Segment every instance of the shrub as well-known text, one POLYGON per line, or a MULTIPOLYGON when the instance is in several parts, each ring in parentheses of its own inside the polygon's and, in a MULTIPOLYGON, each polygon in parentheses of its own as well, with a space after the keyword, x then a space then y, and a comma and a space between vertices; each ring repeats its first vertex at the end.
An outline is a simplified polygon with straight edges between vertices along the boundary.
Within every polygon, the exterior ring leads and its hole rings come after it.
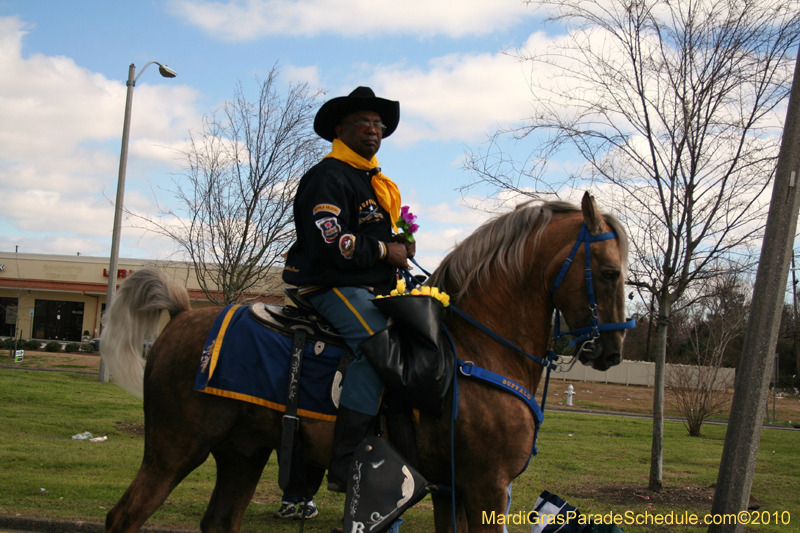
POLYGON ((78 343, 68 343, 65 347, 65 351, 69 353, 73 353, 79 351, 80 351, 80 344, 78 343))
MULTIPOLYGON (((15 338, 9 338, 4 340, 0 341, 0 348, 10 349, 14 349, 15 343, 15 338)), ((26 349, 26 341, 23 339, 16 339, 16 349, 21 350, 26 349)))
MULTIPOLYGON (((14 349, 15 343, 15 338, 7 338, 9 339, 0 340, 0 349, 14 349)), ((16 349, 19 350, 26 349, 26 344, 25 346, 26 341, 22 339, 16 339, 16 349)))
POLYGON ((38 350, 42 347, 42 343, 40 341, 31 339, 32 340, 22 341, 24 342, 23 347, 24 345, 24 349, 31 350, 38 350))
POLYGON ((57 352, 61 351, 61 345, 60 343, 55 341, 50 341, 52 342, 48 342, 45 346, 45 351, 50 352, 57 352))
POLYGON ((94 346, 88 343, 82 343, 80 346, 81 351, 83 351, 89 353, 93 353, 95 350, 94 346))

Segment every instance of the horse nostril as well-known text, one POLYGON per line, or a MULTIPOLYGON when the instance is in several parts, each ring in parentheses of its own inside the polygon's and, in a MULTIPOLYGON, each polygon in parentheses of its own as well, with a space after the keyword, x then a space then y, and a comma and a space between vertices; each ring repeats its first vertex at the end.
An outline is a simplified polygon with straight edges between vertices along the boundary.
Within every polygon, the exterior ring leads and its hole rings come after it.
POLYGON ((618 365, 621 361, 621 354, 618 352, 614 352, 603 358, 598 357, 592 361, 592 368, 596 370, 603 371, 607 370, 612 367, 618 365))

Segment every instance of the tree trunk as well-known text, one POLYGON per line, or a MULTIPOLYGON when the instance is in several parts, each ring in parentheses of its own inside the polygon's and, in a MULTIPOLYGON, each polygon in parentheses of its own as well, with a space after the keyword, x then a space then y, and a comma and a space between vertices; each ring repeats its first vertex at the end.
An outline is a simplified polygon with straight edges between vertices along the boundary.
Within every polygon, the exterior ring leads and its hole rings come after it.
POLYGON ((659 315, 657 321, 655 356, 654 394, 653 413, 653 432, 651 454, 651 464, 649 482, 649 490, 660 493, 663 487, 663 443, 664 423, 663 425, 666 364, 667 337, 671 307, 670 298, 668 294, 659 298, 659 315))

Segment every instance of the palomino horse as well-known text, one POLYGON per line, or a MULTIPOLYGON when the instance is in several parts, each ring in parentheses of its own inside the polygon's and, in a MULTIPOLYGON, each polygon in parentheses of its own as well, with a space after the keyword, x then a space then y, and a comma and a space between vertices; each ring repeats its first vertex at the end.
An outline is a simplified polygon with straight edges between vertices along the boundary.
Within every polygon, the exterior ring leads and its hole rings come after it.
MULTIPOLYGON (((200 528, 204 533, 237 532, 270 453, 280 445, 282 413, 260 406, 195 391, 193 385, 206 338, 221 308, 190 309, 187 292, 156 270, 141 270, 127 279, 109 313, 101 345, 117 384, 144 398, 145 450, 141 468, 130 486, 106 517, 106 532, 133 533, 159 508, 174 487, 212 453, 218 466, 216 484, 200 528), (143 369, 140 351, 142 338, 153 332, 164 309, 172 318, 153 346, 143 369)), ((450 253, 428 283, 445 289, 460 308, 526 352, 543 358, 547 351, 554 309, 558 308, 571 327, 588 327, 591 316, 584 266, 584 247, 579 247, 574 263, 551 296, 551 289, 584 223, 592 235, 614 232, 617 237, 592 243, 590 256, 597 316, 601 325, 623 322, 627 243, 623 227, 612 217, 601 214, 587 193, 580 208, 563 202, 530 202, 483 225, 450 253)), ((527 466, 534 437, 534 419, 528 407, 512 394, 467 378, 459 379, 460 400, 454 429, 456 514, 452 512, 450 496, 433 495, 436 532, 452 531, 452 517, 456 515, 458 532, 501 532, 503 525, 482 523, 482 512, 505 513, 508 484, 527 466)), ((498 343, 457 316, 447 312, 446 322, 460 358, 510 378, 535 394, 543 366, 498 343)), ((422 414, 414 428, 418 445, 421 472, 431 483, 451 484, 450 417, 435 418, 422 414)), ((590 347, 576 348, 580 361, 602 371, 621 362, 624 331, 603 331, 590 347)), ((308 462, 321 466, 328 464, 334 426, 331 422, 303 419, 300 428, 308 462)))

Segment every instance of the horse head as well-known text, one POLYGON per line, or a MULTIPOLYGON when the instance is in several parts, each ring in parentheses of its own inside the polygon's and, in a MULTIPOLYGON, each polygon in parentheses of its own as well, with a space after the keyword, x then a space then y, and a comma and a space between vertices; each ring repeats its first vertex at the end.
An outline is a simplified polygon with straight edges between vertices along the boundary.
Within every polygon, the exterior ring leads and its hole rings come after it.
POLYGON ((574 215, 568 227, 573 244, 567 245, 553 260, 552 271, 558 269, 552 292, 554 305, 572 329, 569 333, 580 337, 575 344, 575 355, 584 365, 590 365, 597 370, 605 370, 622 362, 622 347, 626 329, 632 327, 633 321, 625 321, 625 299, 624 288, 627 263, 627 241, 622 227, 616 219, 602 215, 597 207, 593 198, 587 192, 582 199, 581 208, 582 218, 574 215), (586 259, 586 250, 590 250, 588 266, 586 259))

